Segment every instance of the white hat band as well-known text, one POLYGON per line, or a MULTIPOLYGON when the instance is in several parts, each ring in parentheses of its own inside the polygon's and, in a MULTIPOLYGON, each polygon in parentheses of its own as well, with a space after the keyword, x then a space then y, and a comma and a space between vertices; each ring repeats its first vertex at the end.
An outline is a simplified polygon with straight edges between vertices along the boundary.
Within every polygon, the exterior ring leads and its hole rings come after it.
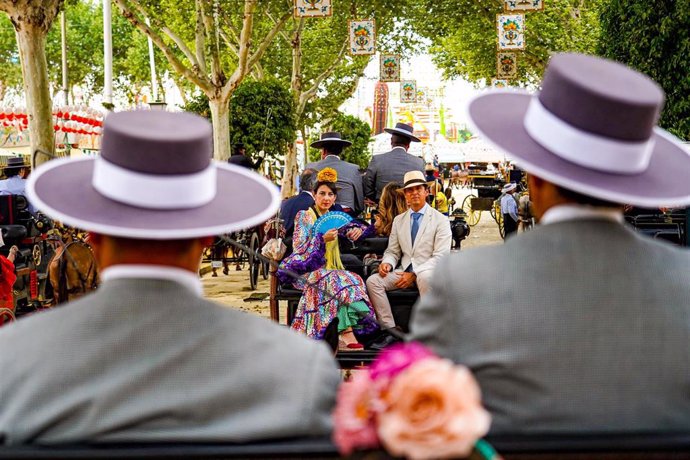
POLYGON ((157 175, 134 172, 114 164, 101 157, 97 157, 95 161, 92 180, 92 184, 98 192, 112 200, 134 206, 155 209, 184 209, 202 206, 212 201, 216 194, 216 166, 212 163, 205 169, 197 173, 182 175, 157 175))
POLYGON ((648 167, 654 146, 654 138, 640 142, 627 142, 610 139, 580 130, 568 124, 548 111, 540 102, 537 97, 532 97, 523 122, 524 128, 533 140, 559 157, 584 167, 607 172, 625 174, 636 174, 645 171, 648 167))

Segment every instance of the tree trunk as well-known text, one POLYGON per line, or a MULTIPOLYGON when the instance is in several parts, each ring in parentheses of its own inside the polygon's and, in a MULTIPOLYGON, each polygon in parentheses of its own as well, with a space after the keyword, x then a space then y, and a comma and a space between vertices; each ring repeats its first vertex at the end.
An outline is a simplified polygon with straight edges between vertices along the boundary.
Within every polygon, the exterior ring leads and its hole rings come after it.
POLYGON ((230 155, 229 111, 229 106, 228 101, 221 98, 209 98, 209 103, 211 112, 213 128, 213 141, 214 151, 213 158, 220 161, 227 161, 230 155))
POLYGON ((297 153, 296 144, 294 143, 290 145, 285 161, 285 167, 283 177, 281 184, 281 195, 283 199, 288 198, 296 194, 296 187, 295 189, 296 178, 298 174, 297 153))
MULTIPOLYGON (((54 131, 52 121, 52 102, 50 96, 45 48, 46 38, 46 32, 43 28, 25 23, 16 28, 16 34, 21 62, 29 121, 29 127, 31 150, 32 154, 38 149, 51 153, 54 153, 54 131)), ((46 155, 36 155, 36 166, 49 160, 46 155)))

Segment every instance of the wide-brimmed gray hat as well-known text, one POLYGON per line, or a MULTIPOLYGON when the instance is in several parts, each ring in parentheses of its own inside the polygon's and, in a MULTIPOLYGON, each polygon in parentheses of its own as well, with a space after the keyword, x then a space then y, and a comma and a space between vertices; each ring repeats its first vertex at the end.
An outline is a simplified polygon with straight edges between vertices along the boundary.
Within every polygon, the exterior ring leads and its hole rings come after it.
POLYGON ((9 157, 6 164, 1 168, 6 169, 14 169, 29 168, 30 164, 22 157, 9 157))
POLYGON ((255 226, 273 217, 279 203, 279 195, 274 185, 253 171, 212 160, 212 128, 208 121, 193 114, 158 111, 131 111, 109 114, 104 123, 100 157, 93 158, 53 160, 38 167, 31 175, 27 185, 28 200, 36 207, 48 215, 69 225, 107 235, 145 239, 178 239, 217 235, 255 226))
POLYGON ((325 132, 321 134, 320 140, 316 141, 311 144, 311 147, 316 148, 321 148, 329 144, 337 145, 341 145, 344 147, 350 146, 352 143, 351 141, 343 139, 341 133, 337 132, 325 132))
POLYGON ((413 142, 421 142, 420 139, 413 135, 414 130, 412 126, 404 123, 398 122, 394 128, 384 128, 384 131, 391 134, 397 134, 409 138, 413 142))
POLYGON ((665 98, 662 89, 650 78, 619 63, 592 56, 568 53, 554 55, 547 66, 540 92, 534 95, 523 92, 491 91, 474 98, 468 105, 469 118, 483 137, 508 154, 518 164, 529 172, 568 189, 600 199, 645 207, 690 205, 690 157, 679 140, 656 125, 665 98))

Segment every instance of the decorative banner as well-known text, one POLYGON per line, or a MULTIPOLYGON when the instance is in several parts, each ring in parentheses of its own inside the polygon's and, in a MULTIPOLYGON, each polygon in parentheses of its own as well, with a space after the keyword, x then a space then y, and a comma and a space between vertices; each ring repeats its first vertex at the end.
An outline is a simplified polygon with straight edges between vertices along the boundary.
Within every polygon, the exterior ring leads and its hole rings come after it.
POLYGON ((509 84, 508 80, 503 79, 499 79, 493 78, 491 82, 492 86, 492 88, 506 88, 510 85, 509 84))
POLYGON ((401 80, 400 85, 400 103, 415 103, 417 96, 416 80, 401 80))
POLYGON ((516 53, 512 52, 497 52, 497 78, 502 79, 509 79, 516 78, 517 74, 517 57, 516 53))
POLYGON ((504 5, 504 9, 506 12, 521 11, 539 11, 543 10, 544 6, 543 0, 505 0, 504 5))
POLYGON ((332 0, 294 0, 294 17, 324 17, 332 15, 332 0))
POLYGON ((417 88, 417 95, 416 102, 420 104, 425 104, 428 102, 429 96, 429 89, 425 87, 421 87, 417 88))
POLYGON ((498 49, 504 50, 517 49, 525 49, 524 30, 524 14, 515 14, 513 15, 497 15, 498 49))
POLYGON ((375 44, 375 20, 368 20, 354 21, 350 20, 349 24, 350 50, 350 54, 355 55, 368 55, 375 54, 376 49, 375 44))
POLYGON ((400 55, 382 54, 380 57, 380 75, 379 80, 382 82, 396 82, 400 81, 400 55))

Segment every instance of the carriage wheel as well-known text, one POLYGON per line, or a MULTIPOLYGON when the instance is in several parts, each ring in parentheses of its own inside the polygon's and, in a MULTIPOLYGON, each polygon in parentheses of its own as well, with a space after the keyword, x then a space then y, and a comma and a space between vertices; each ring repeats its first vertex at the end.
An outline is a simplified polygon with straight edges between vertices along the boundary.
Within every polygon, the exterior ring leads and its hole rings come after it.
POLYGON ((474 195, 469 195, 465 197, 462 203, 462 208, 467 216, 466 221, 468 225, 472 226, 476 225, 479 221, 481 217, 481 211, 472 209, 471 199, 477 197, 474 195))
POLYGON ((261 262, 261 274, 264 280, 267 280, 269 275, 269 263, 267 262, 262 259, 261 262))
POLYGON ((258 234, 254 233, 251 235, 249 247, 250 249, 248 256, 249 269, 250 285, 251 290, 256 290, 258 282, 258 277, 261 263, 259 258, 255 255, 259 248, 259 239, 258 234))

